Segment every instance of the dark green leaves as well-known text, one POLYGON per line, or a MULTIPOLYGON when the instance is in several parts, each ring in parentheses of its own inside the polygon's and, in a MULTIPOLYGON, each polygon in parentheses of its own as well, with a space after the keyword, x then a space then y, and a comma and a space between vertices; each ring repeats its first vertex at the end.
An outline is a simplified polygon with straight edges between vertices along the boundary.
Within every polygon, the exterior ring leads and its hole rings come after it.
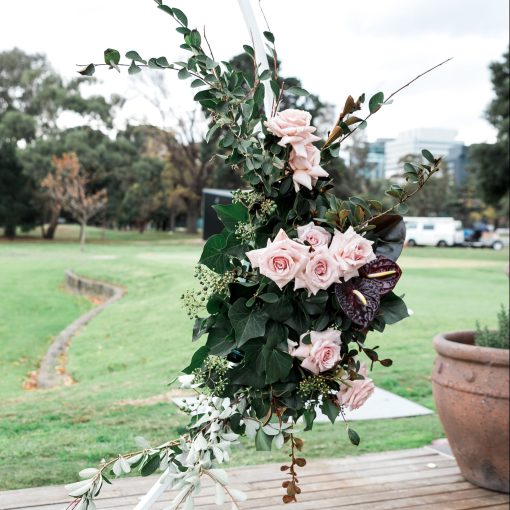
POLYGON ((174 14, 173 10, 169 6, 165 5, 158 1, 157 3, 159 4, 158 7, 160 9, 168 14, 172 16, 174 16, 174 14))
POLYGON ((178 74, 178 78, 182 80, 189 78, 191 76, 187 69, 185 68, 183 68, 179 70, 178 74))
POLYGON ((173 15, 183 26, 187 27, 188 25, 188 21, 187 17, 184 13, 184 12, 179 9, 174 7, 172 10, 173 11, 173 15))
POLYGON ((381 301, 380 306, 380 310, 383 314, 383 318, 386 324, 393 324, 409 316, 408 310, 406 305, 402 299, 392 292, 391 292, 381 301))
POLYGON ((227 230, 231 231, 235 230, 236 227, 239 222, 243 223, 248 220, 248 212, 245 206, 241 203, 234 203, 236 204, 224 205, 214 205, 213 208, 217 214, 218 218, 221 220, 227 230))
POLYGON ((159 468, 160 464, 161 461, 159 452, 158 452, 149 457, 148 459, 143 465, 140 471, 142 476, 148 476, 152 474, 159 468))
POLYGON ((140 73, 143 70, 137 65, 136 65, 134 61, 132 61, 128 69, 128 74, 132 75, 140 73))
POLYGON ((434 157, 430 151, 426 149, 424 149, 423 151, 422 149, 422 154, 425 159, 431 163, 433 163, 435 162, 434 157))
POLYGON ((204 247, 199 263, 208 267, 218 273, 223 273, 227 271, 228 267, 228 259, 225 257, 224 250, 227 244, 227 238, 222 234, 216 234, 209 238, 204 247))
POLYGON ((241 298, 234 303, 229 310, 228 315, 235 332, 235 337, 238 348, 251 339, 264 336, 265 331, 265 327, 269 317, 265 312, 262 312, 255 307, 249 308, 246 305, 246 298, 241 298))
POLYGON ((83 76, 92 76, 95 72, 95 67, 92 63, 88 65, 83 69, 77 72, 83 76))
POLYGON ((358 446, 360 443, 360 437, 357 433, 357 432, 350 428, 347 429, 349 439, 352 444, 356 446, 358 446))
POLYGON ((263 352, 265 360, 266 380, 266 384, 271 384, 285 379, 288 375, 292 367, 293 361, 292 357, 288 354, 277 349, 269 350, 264 348, 263 352))
POLYGON ((264 31, 263 34, 266 39, 273 44, 274 44, 275 40, 274 35, 269 31, 264 31))
POLYGON ((200 33, 196 30, 194 29, 185 37, 185 41, 191 46, 198 48, 200 47, 202 39, 200 33))
POLYGON ((181 371, 186 374, 191 374, 195 369, 200 368, 205 360, 209 354, 209 348, 206 346, 202 346, 195 352, 190 363, 187 367, 181 371))
POLYGON ((295 86, 287 89, 284 91, 288 94, 298 96, 309 96, 310 94, 308 91, 300 87, 295 86))
POLYGON ((146 64, 146 60, 142 59, 138 52, 133 50, 126 52, 125 56, 127 59, 134 60, 134 61, 139 62, 143 64, 146 64))
POLYGON ((273 437, 266 434, 265 433, 262 426, 260 426, 256 433, 255 440, 256 451, 270 451, 273 437))
POLYGON ((118 65, 120 61, 120 54, 118 50, 110 48, 109 48, 104 51, 104 60, 106 64, 110 65, 111 68, 116 68, 119 72, 118 65))
POLYGON ((379 110, 382 105, 384 102, 384 93, 382 92, 378 92, 371 97, 369 101, 369 109, 370 113, 374 113, 379 110))
POLYGON ((339 414, 340 410, 338 405, 334 403, 331 399, 327 398, 325 398, 322 404, 321 409, 324 414, 328 417, 332 424, 334 424, 339 414))

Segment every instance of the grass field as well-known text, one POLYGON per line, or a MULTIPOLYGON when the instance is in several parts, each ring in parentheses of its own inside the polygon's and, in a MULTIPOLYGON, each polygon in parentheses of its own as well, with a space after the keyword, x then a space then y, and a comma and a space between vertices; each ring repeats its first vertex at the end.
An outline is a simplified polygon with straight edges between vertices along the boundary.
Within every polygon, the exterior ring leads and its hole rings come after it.
MULTIPOLYGON (((101 231, 91 230, 90 237, 94 240, 81 254, 77 245, 68 241, 77 233, 69 228, 60 230, 61 239, 54 242, 22 241, 0 243, 0 489, 73 482, 79 469, 96 464, 101 458, 132 449, 135 435, 142 435, 157 444, 182 431, 187 420, 172 406, 154 399, 126 404, 125 399, 147 399, 168 392, 167 383, 176 376, 196 347, 190 342, 191 324, 181 310, 179 296, 193 284, 192 272, 201 250, 197 240, 183 235, 123 233, 104 232, 105 241, 101 241, 101 231), (52 337, 91 305, 87 300, 66 293, 62 287, 64 270, 69 268, 87 276, 117 283, 127 288, 127 295, 92 321, 73 341, 69 353, 68 369, 77 383, 68 387, 47 391, 24 391, 21 387, 27 374, 36 368, 52 337)), ((504 272, 509 251, 495 252, 486 250, 415 248, 406 250, 400 260, 405 272, 398 288, 414 313, 412 317, 371 338, 370 345, 381 345, 380 353, 395 360, 391 370, 377 366, 372 374, 378 385, 433 408, 430 379, 433 358, 432 337, 439 331, 474 328, 476 320, 490 326, 496 324, 496 315, 501 303, 508 304, 508 280, 504 272)), ((443 434, 436 415, 425 417, 355 423, 354 427, 363 438, 358 449, 349 445, 342 426, 319 425, 305 435, 307 457, 330 457, 424 445, 443 434)), ((246 442, 234 456, 234 463, 243 464, 284 459, 285 452, 259 454, 246 442)))

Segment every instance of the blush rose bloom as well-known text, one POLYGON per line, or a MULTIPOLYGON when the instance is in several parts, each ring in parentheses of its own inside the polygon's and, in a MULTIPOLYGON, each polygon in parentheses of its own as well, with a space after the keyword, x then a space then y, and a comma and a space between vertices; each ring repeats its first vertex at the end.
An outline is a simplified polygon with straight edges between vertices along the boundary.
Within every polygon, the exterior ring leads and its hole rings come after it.
POLYGON ((312 247, 316 248, 320 246, 328 246, 331 240, 332 235, 324 228, 320 226, 316 226, 312 221, 306 225, 297 228, 298 239, 304 242, 307 241, 312 247))
POLYGON ((296 152, 301 156, 306 157, 305 145, 319 140, 320 138, 312 134, 316 131, 316 127, 310 126, 311 118, 311 114, 303 110, 295 109, 288 109, 278 113, 273 117, 266 121, 265 125, 270 132, 282 139, 277 143, 282 146, 291 144, 296 152))
POLYGON ((330 253, 326 246, 320 246, 312 253, 310 258, 306 265, 304 272, 296 276, 295 289, 302 288, 308 289, 310 295, 315 294, 320 290, 328 289, 334 283, 340 281, 340 275, 337 262, 330 253))
POLYGON ((246 254, 251 263, 254 268, 259 268, 260 273, 266 276, 275 282, 280 289, 295 278, 297 275, 303 271, 309 258, 309 247, 292 240, 287 235, 282 228, 273 241, 268 240, 266 248, 249 251, 246 254))
POLYGON ((363 379, 351 381, 352 380, 347 381, 347 384, 341 384, 341 389, 337 394, 337 398, 340 404, 351 410, 357 409, 363 405, 374 392, 375 386, 372 380, 367 377, 367 368, 364 364, 360 367, 359 374, 365 378, 363 379))
POLYGON ((336 230, 329 248, 330 252, 337 262, 339 266, 340 275, 346 281, 353 277, 358 276, 358 269, 364 265, 376 259, 376 256, 372 248, 373 242, 366 239, 362 236, 356 233, 352 227, 351 227, 344 233, 336 230))
POLYGON ((289 355, 302 359, 301 366, 316 375, 323 372, 333 369, 340 360, 341 335, 339 330, 329 329, 322 332, 312 331, 310 333, 311 344, 306 344, 301 341, 307 334, 303 334, 300 338, 300 345, 288 339, 289 355))
POLYGON ((292 170, 292 176, 296 192, 299 191, 299 185, 303 186, 309 189, 316 183, 319 177, 328 177, 329 175, 320 165, 320 150, 311 144, 306 144, 304 147, 304 154, 300 154, 299 155, 294 145, 289 157, 289 165, 292 170))

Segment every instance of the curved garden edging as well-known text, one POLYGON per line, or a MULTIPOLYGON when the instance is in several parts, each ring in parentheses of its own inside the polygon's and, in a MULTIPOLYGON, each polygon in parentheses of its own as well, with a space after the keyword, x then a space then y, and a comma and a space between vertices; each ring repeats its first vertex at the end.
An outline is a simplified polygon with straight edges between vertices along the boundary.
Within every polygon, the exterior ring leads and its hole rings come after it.
POLYGON ((72 338, 76 333, 92 319, 109 306, 121 298, 125 294, 125 290, 121 287, 103 282, 90 279, 80 276, 69 270, 65 272, 65 284, 68 289, 75 293, 91 296, 98 296, 105 299, 103 303, 93 308, 81 316, 59 333, 54 339, 41 362, 36 378, 37 388, 42 389, 47 389, 64 384, 66 377, 65 373, 61 373, 58 368, 61 364, 61 359, 65 354, 72 338))

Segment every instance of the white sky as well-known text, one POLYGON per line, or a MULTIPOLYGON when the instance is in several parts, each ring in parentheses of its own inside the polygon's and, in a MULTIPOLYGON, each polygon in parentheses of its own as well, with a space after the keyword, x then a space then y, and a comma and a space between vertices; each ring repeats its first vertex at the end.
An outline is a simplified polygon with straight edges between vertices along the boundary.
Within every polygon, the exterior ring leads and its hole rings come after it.
MULTIPOLYGON (((281 74, 301 78, 304 87, 340 108, 349 93, 356 97, 364 91, 368 96, 380 90, 388 94, 424 70, 453 55, 454 60, 402 92, 392 105, 377 114, 367 129, 368 138, 393 137, 403 130, 419 127, 440 127, 458 129, 458 140, 470 143, 494 140, 494 131, 483 118, 483 112, 493 96, 487 66, 491 61, 500 59, 508 44, 508 1, 502 0, 263 0, 262 4, 277 41, 278 54, 283 64, 281 74)), ((178 48, 182 37, 175 33, 173 20, 150 0, 0 0, 0 52, 16 46, 28 52, 45 52, 53 66, 65 77, 75 77, 76 64, 101 63, 104 48, 113 47, 124 53, 135 48, 144 58, 165 55, 169 61, 181 59, 187 54, 178 48)), ((249 38, 236 0, 167 0, 168 4, 180 7, 188 15, 190 26, 202 29, 204 25, 217 60, 225 60, 240 52, 249 38)), ((94 89, 105 94, 116 92, 131 98, 124 110, 124 118, 157 122, 157 116, 140 100, 132 78, 100 67, 96 74, 103 82, 94 89)), ((182 111, 193 108, 191 89, 172 74, 168 80, 174 106, 182 111)), ((258 12, 258 1, 252 0, 254 7, 258 12)))

